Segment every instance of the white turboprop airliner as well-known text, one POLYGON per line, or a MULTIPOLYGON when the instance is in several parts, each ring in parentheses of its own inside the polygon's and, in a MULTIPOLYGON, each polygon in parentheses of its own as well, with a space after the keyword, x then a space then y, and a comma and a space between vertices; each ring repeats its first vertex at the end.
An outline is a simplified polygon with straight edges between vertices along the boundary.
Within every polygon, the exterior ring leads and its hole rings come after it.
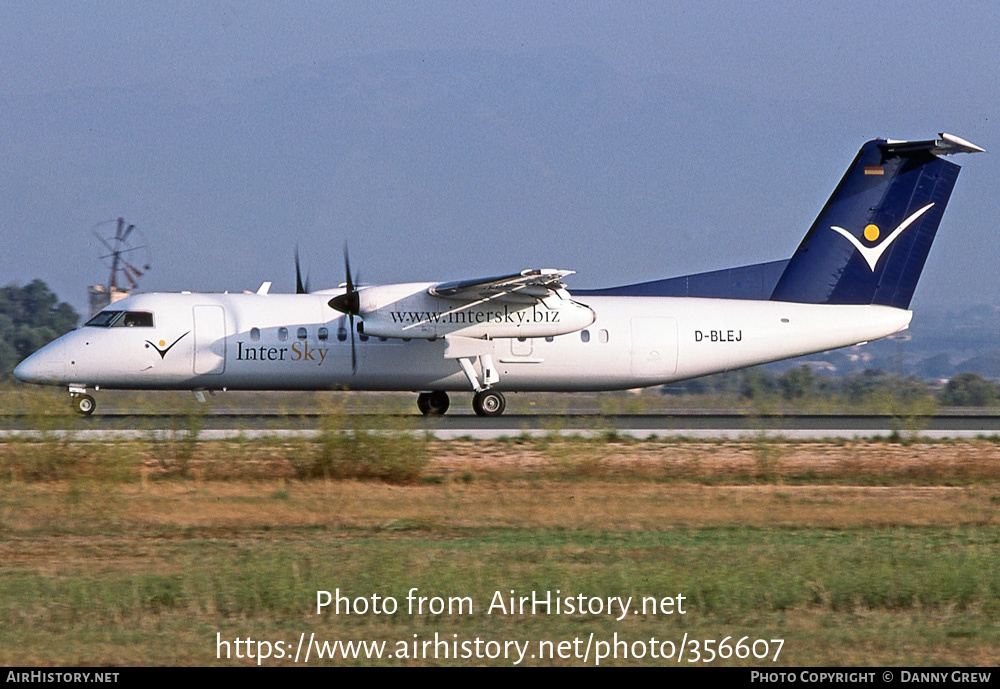
POLYGON ((874 340, 907 329, 912 313, 907 309, 960 168, 940 155, 984 150, 956 137, 941 133, 940 138, 923 141, 874 140, 865 144, 791 259, 607 289, 568 291, 563 280, 573 271, 542 269, 490 278, 451 282, 361 286, 353 283, 345 251, 347 283, 337 289, 307 292, 298 280, 297 294, 270 294, 267 282, 255 294, 139 293, 109 306, 81 327, 55 340, 22 362, 14 372, 19 380, 67 387, 78 411, 90 415, 96 406, 87 388, 184 390, 298 390, 337 389, 415 391, 423 414, 443 414, 449 407, 448 392, 472 390, 474 411, 488 417, 503 413, 507 391, 599 391, 652 386, 874 340))

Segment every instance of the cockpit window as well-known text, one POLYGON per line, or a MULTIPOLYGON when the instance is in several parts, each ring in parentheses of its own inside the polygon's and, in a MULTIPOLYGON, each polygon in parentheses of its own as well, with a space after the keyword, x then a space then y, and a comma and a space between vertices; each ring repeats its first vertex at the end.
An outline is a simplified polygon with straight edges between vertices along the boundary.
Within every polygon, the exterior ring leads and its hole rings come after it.
POLYGON ((101 311, 84 324, 86 326, 105 327, 109 327, 124 313, 120 311, 101 311))
POLYGON ((154 327, 153 314, 149 312, 102 311, 85 323, 85 326, 104 327, 154 327))
POLYGON ((149 312, 125 312, 124 316, 114 324, 114 327, 153 327, 153 314, 149 312))

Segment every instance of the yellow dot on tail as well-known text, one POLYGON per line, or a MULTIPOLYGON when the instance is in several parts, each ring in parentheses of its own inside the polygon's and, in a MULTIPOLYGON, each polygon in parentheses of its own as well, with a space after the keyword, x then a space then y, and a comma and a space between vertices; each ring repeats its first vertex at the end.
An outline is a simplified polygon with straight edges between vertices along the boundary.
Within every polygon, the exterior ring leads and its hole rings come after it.
POLYGON ((165 342, 164 340, 160 340, 159 343, 160 347, 165 346, 165 342))
POLYGON ((880 234, 880 230, 877 226, 873 224, 868 224, 864 229, 864 236, 866 240, 870 241, 874 241, 878 239, 880 234))

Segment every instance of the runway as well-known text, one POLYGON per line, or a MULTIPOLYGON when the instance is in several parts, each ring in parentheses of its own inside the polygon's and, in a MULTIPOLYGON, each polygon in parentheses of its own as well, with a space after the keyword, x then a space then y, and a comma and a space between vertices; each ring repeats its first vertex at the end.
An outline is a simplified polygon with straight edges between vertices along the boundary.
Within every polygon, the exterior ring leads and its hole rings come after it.
POLYGON ((204 439, 279 437, 310 437, 327 430, 350 429, 427 433, 441 439, 496 439, 522 436, 537 437, 553 434, 591 436, 607 435, 641 439, 677 437, 715 439, 735 439, 765 436, 793 439, 915 437, 931 439, 989 437, 1000 435, 1000 415, 989 413, 944 413, 923 417, 899 417, 890 415, 814 414, 762 414, 694 412, 664 414, 606 415, 591 413, 545 414, 513 414, 495 418, 482 418, 467 413, 428 418, 413 414, 346 414, 333 417, 315 412, 295 413, 228 410, 195 415, 173 413, 151 414, 104 413, 90 417, 63 416, 46 418, 42 425, 36 416, 18 415, 0 416, 0 437, 29 437, 49 434, 68 435, 80 441, 194 432, 204 439))

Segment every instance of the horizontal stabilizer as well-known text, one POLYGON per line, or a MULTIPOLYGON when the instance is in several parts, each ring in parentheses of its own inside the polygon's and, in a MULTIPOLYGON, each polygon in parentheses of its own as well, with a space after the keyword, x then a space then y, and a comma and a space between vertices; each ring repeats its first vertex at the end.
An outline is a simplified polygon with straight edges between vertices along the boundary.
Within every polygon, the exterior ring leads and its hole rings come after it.
POLYGON ((897 155, 912 154, 918 151, 925 151, 935 155, 950 155, 960 153, 967 153, 986 152, 984 149, 956 136, 945 133, 940 133, 940 139, 921 141, 896 141, 890 140, 885 142, 884 146, 886 151, 897 155))

